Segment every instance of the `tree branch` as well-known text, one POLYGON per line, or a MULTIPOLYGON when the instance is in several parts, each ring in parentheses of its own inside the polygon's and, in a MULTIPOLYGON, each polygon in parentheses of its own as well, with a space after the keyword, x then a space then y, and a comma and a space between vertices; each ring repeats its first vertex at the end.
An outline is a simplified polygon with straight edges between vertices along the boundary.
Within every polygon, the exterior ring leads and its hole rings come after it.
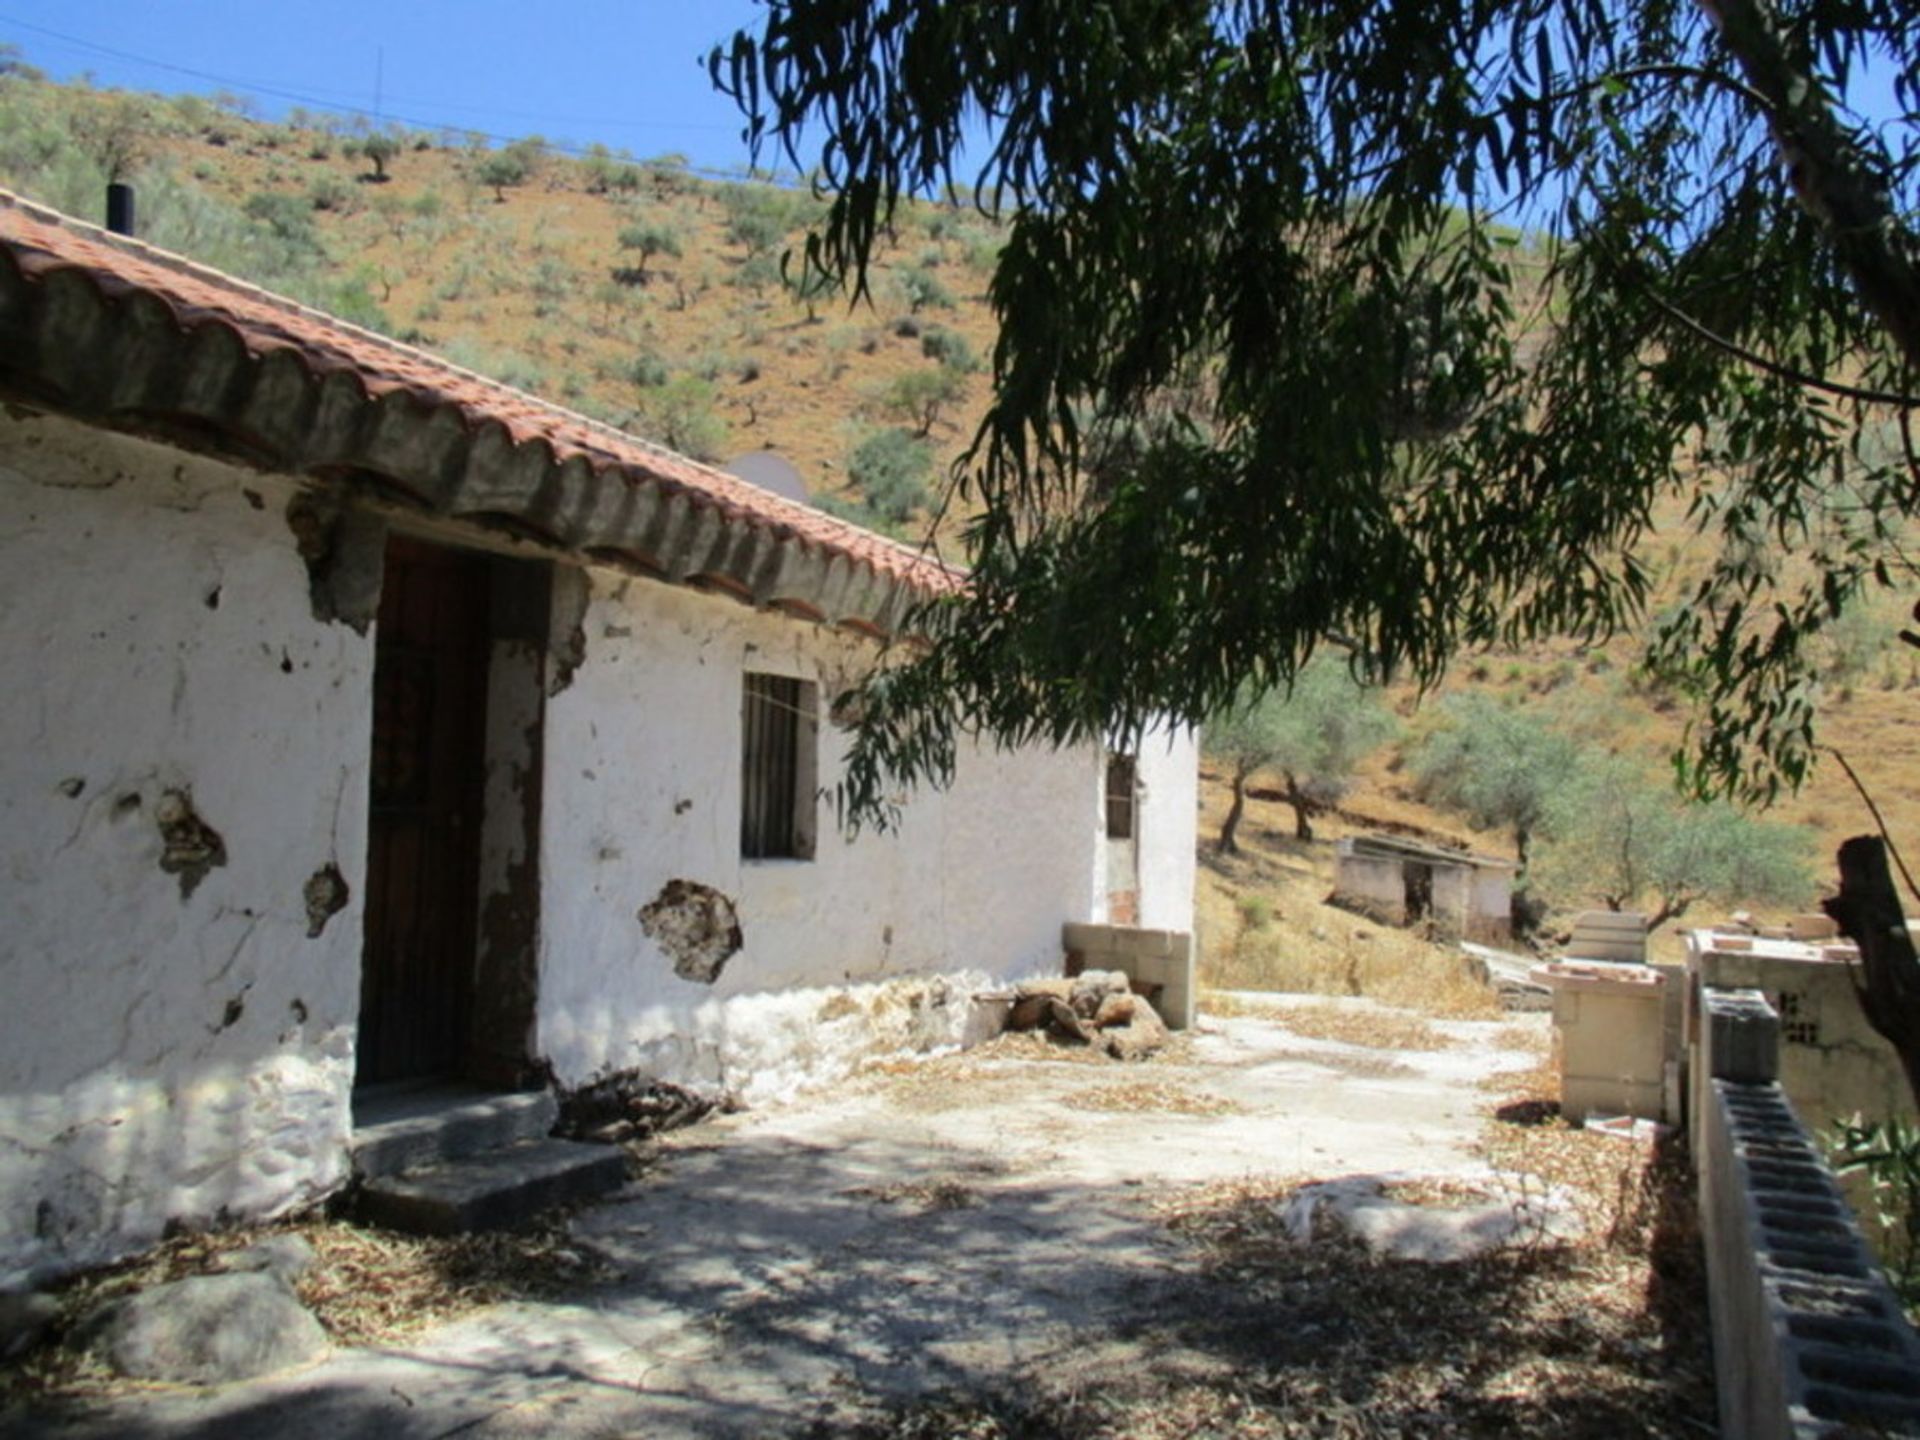
POLYGON ((1713 331, 1650 288, 1645 293, 1657 309, 1709 344, 1759 369, 1802 386, 1847 399, 1899 408, 1903 412, 1920 407, 1920 396, 1903 393, 1871 390, 1831 381, 1766 357, 1713 331))
POLYGON ((1863 169, 1858 143, 1835 118, 1820 85, 1790 60, 1774 17, 1764 0, 1698 0, 1754 89, 1766 98, 1773 134, 1797 200, 1825 233, 1864 303, 1887 331, 1910 364, 1920 368, 1920 270, 1916 270, 1914 237, 1902 227, 1887 193, 1863 169))

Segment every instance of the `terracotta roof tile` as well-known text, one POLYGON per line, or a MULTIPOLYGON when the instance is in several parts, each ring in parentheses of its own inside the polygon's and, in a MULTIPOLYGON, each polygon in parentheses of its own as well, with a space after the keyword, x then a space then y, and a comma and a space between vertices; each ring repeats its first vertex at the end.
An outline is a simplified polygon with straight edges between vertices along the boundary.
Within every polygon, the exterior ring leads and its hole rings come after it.
POLYGON ((451 408, 470 429, 491 422, 501 424, 516 445, 544 444, 558 463, 581 457, 601 482, 658 487, 715 510, 724 518, 843 558, 924 593, 948 592, 961 583, 962 573, 925 553, 435 357, 137 240, 113 234, 0 190, 0 247, 29 282, 43 282, 58 272, 78 272, 111 299, 141 294, 163 303, 184 330, 215 324, 229 330, 256 359, 277 351, 291 352, 316 376, 342 371, 353 375, 371 398, 402 391, 423 406, 451 408))

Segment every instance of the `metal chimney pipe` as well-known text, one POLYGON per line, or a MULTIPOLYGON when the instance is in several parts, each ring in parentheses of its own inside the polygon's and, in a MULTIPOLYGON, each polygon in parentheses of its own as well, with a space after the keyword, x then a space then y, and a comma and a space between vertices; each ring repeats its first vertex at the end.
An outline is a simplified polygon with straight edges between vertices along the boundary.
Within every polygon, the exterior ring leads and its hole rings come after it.
POLYGON ((130 236, 134 235, 135 223, 134 192, 132 186, 123 182, 113 182, 107 186, 106 228, 113 233, 130 236))

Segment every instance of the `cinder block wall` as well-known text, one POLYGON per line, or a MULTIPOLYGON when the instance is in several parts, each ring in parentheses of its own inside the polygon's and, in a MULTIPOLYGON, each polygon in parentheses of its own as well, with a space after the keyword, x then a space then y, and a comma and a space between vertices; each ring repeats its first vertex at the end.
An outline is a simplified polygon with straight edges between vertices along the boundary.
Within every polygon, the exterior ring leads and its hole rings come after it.
POLYGON ((1920 1434, 1920 1343, 1866 1245, 1834 1178, 1778 1083, 1779 1019, 1760 991, 1708 990, 1702 996, 1693 1139, 1708 1276, 1722 1434, 1753 1440, 1850 1434, 1920 1434))
POLYGON ((1194 958, 1192 938, 1188 932, 1071 922, 1063 927, 1063 946, 1067 952, 1067 972, 1070 976, 1088 970, 1116 970, 1126 974, 1136 990, 1159 986, 1153 1005, 1171 1030, 1187 1029, 1193 1024, 1195 1011, 1194 958))

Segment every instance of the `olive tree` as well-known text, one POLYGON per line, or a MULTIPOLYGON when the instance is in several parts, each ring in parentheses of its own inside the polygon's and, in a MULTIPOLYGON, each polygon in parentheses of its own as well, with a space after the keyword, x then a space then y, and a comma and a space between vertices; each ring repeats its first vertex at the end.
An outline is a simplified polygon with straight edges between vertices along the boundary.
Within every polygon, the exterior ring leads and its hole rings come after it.
POLYGON ((1312 840, 1312 816, 1337 804, 1351 786, 1354 770, 1362 759, 1395 736, 1399 724, 1381 702, 1378 691, 1357 682, 1346 665, 1336 657, 1323 654, 1302 668, 1289 692, 1271 691, 1231 705, 1205 724, 1202 741, 1207 754, 1229 768, 1233 796, 1216 844, 1223 853, 1238 853, 1237 830, 1243 817, 1248 784, 1259 772, 1270 771, 1282 778, 1285 802, 1294 810, 1296 838, 1312 840))
POLYGON ((1577 745, 1536 712, 1477 693, 1450 699, 1443 708, 1444 724, 1429 734, 1414 756, 1413 766, 1423 799, 1462 811, 1477 826, 1498 826, 1510 831, 1523 879, 1531 862, 1534 836, 1566 811, 1558 792, 1572 778, 1580 757, 1577 745))
POLYGON ((1608 757, 1583 763, 1558 789, 1550 805, 1553 820, 1534 876, 1538 887, 1560 897, 1595 898, 1611 910, 1647 904, 1649 930, 1682 916, 1695 904, 1706 899, 1728 904, 1802 904, 1812 892, 1808 835, 1800 829, 1750 816, 1723 801, 1705 802, 1678 797, 1670 785, 1655 784, 1630 760, 1608 757))

